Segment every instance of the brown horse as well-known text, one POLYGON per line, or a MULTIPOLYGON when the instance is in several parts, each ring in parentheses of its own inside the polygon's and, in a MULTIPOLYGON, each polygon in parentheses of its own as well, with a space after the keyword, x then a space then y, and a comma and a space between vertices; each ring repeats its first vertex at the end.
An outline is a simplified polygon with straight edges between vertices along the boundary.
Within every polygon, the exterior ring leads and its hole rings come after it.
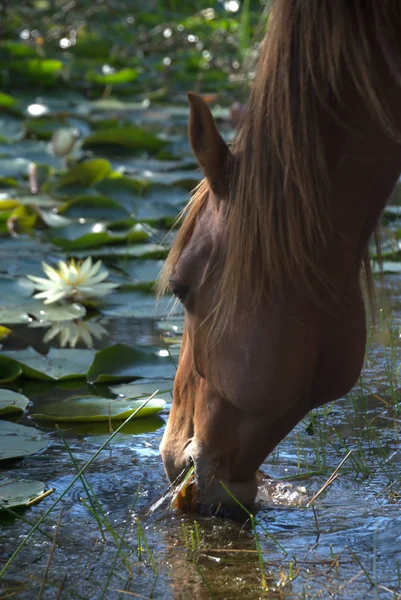
POLYGON ((363 361, 366 337, 364 304, 361 289, 361 269, 370 274, 366 247, 401 170, 401 2, 395 0, 274 0, 270 11, 268 25, 248 106, 231 149, 219 134, 209 110, 200 97, 190 93, 189 141, 205 176, 192 198, 159 282, 159 292, 170 288, 185 308, 185 330, 174 390, 174 398, 161 450, 167 476, 173 481, 190 459, 194 462, 199 506, 232 503, 219 481, 223 481, 238 499, 249 506, 255 498, 257 470, 268 454, 309 410, 347 394, 358 378, 363 361))

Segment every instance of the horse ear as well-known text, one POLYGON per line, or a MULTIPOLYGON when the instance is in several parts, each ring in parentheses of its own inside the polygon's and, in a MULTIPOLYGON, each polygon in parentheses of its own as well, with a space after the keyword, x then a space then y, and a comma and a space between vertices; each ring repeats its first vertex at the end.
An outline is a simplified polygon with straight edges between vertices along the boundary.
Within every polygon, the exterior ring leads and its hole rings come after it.
POLYGON ((190 108, 190 113, 188 130, 189 140, 192 150, 208 181, 212 189, 221 197, 226 197, 228 192, 228 178, 229 164, 232 157, 231 153, 227 145, 222 138, 218 131, 212 115, 205 101, 197 94, 189 92, 188 96, 190 108))

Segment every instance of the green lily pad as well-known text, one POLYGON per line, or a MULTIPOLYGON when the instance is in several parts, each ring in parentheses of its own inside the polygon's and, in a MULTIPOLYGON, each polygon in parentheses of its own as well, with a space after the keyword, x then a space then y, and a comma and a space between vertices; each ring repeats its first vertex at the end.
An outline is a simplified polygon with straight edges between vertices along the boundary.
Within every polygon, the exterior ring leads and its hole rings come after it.
MULTIPOLYGON (((54 431, 56 425, 65 431, 71 432, 72 431, 77 435, 85 437, 91 442, 97 445, 100 445, 109 438, 112 432, 111 429, 116 429, 120 424, 119 420, 114 422, 110 428, 110 421, 92 421, 62 422, 57 424, 53 421, 40 420, 40 428, 45 431, 54 431)), ((152 416, 141 418, 134 418, 125 425, 113 439, 113 446, 120 444, 127 445, 127 435, 139 435, 153 432, 159 429, 165 425, 165 421, 158 413, 152 416)))
POLYGON ((98 130, 87 137, 83 142, 83 148, 95 148, 101 146, 116 146, 123 149, 131 151, 146 151, 153 153, 158 151, 166 146, 168 142, 157 137, 142 128, 130 126, 98 130))
POLYGON ((47 355, 43 355, 36 352, 33 348, 29 348, 17 351, 11 351, 0 353, 0 381, 4 381, 3 372, 3 365, 5 366, 4 373, 8 375, 12 366, 9 362, 11 360, 19 366, 19 373, 29 378, 45 380, 74 379, 84 378, 89 367, 95 355, 94 351, 90 349, 61 349, 51 348, 47 355))
POLYGON ((111 391, 121 397, 128 398, 144 399, 148 397, 156 390, 158 390, 157 397, 169 402, 172 400, 173 380, 157 380, 151 379, 149 380, 141 380, 131 383, 126 383, 110 386, 111 391))
POLYGON ((56 82, 57 76, 63 67, 62 61, 55 59, 30 58, 23 60, 15 60, 9 61, 7 65, 11 72, 18 74, 23 76, 25 84, 32 83, 36 83, 40 80, 41 85, 45 86, 56 82))
POLYGON ((151 184, 143 180, 136 179, 125 177, 109 177, 96 184, 95 189, 102 195, 106 196, 116 202, 123 206, 130 212, 137 207, 143 198, 151 184))
POLYGON ((43 482, 32 480, 27 481, 23 480, 16 480, 7 478, 5 479, 0 479, 0 511, 8 508, 12 508, 26 506, 28 502, 43 494, 46 486, 43 482))
MULTIPOLYGON (((139 291, 127 290, 121 289, 110 294, 104 301, 101 309, 103 314, 110 317, 150 318, 151 319, 161 318, 167 315, 172 307, 173 301, 171 297, 165 296, 157 301, 153 295, 139 291)), ((143 285, 144 289, 148 286, 143 285)))
POLYGON ((22 368, 20 364, 16 361, 11 358, 7 357, 3 355, 0 355, 0 383, 7 383, 15 381, 18 377, 22 375, 22 368))
POLYGON ((34 135, 38 139, 47 141, 50 140, 54 132, 65 125, 65 120, 51 116, 43 116, 45 117, 40 117, 28 119, 25 121, 24 125, 26 133, 30 135, 34 135))
POLYGON ((23 395, 13 391, 5 389, 0 389, 0 416, 17 413, 23 412, 29 404, 29 399, 23 395))
POLYGON ((0 92, 0 108, 11 108, 15 107, 17 103, 16 99, 9 95, 2 92, 0 92))
POLYGON ((160 377, 168 378, 174 376, 175 371, 175 367, 171 362, 168 356, 165 356, 159 349, 135 346, 129 346, 122 344, 117 344, 103 350, 98 351, 94 360, 87 374, 87 380, 92 383, 108 382, 138 379, 139 378, 160 377))
POLYGON ((104 196, 77 196, 70 201, 61 209, 63 214, 70 218, 84 218, 89 219, 113 221, 126 218, 129 213, 120 204, 104 196))
POLYGON ((138 78, 139 74, 139 70, 132 68, 124 68, 117 71, 107 74, 92 72, 87 73, 86 78, 89 82, 98 84, 103 85, 114 85, 130 83, 134 81, 138 78))
MULTIPOLYGON (((91 251, 91 257, 108 257, 115 256, 129 258, 153 258, 158 259, 167 257, 168 252, 168 248, 160 244, 149 243, 147 244, 136 243, 131 245, 109 246, 102 248, 97 248, 91 251)), ((73 253, 76 258, 84 258, 87 256, 87 252, 77 251, 73 253)))
MULTIPOLYGON (((124 399, 113 399, 94 396, 87 396, 85 397, 75 397, 51 403, 46 403, 43 407, 43 413, 32 413, 32 418, 39 420, 44 420, 58 422, 66 421, 71 422, 104 421, 115 420, 122 421, 126 419, 141 406, 144 400, 124 399)), ((158 398, 154 398, 145 406, 140 410, 135 418, 139 418, 148 417, 163 410, 166 404, 164 400, 158 398)))
POLYGON ((69 170, 69 172, 62 177, 55 188, 58 190, 76 183, 89 187, 106 178, 111 173, 112 169, 110 162, 102 158, 95 158, 86 160, 77 164, 69 170))
MULTIPOLYGON (((69 251, 82 250, 88 248, 95 248, 104 245, 127 242, 140 245, 149 238, 149 234, 140 223, 136 224, 130 229, 123 231, 111 231, 104 222, 92 222, 83 224, 76 222, 65 227, 61 227, 51 231, 49 235, 53 243, 69 251)), ((109 254, 108 249, 103 249, 102 254, 109 254)), ((92 256, 97 256, 94 252, 90 251, 92 256)), ((123 250, 128 246, 124 245, 123 250)), ((78 257, 78 253, 73 254, 78 257)), ((88 253, 84 253, 85 258, 88 253)))
POLYGON ((28 456, 41 451, 48 445, 48 440, 43 437, 35 428, 25 426, 6 421, 0 421, 0 460, 6 460, 28 456))
POLYGON ((153 286, 159 275, 164 263, 162 260, 155 260, 128 259, 118 261, 118 266, 133 279, 134 284, 141 286, 145 289, 153 286))

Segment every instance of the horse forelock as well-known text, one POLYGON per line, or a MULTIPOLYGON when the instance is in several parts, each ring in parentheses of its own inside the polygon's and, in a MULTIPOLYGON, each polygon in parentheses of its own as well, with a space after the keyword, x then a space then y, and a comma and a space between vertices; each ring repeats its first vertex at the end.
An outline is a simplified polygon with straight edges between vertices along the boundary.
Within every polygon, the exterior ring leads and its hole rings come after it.
MULTIPOLYGON (((347 103, 341 86, 346 75, 374 117, 390 135, 394 135, 395 129, 377 84, 378 73, 376 67, 374 52, 380 51, 385 62, 396 80, 401 83, 400 43, 396 41, 401 23, 401 3, 384 0, 274 0, 271 4, 266 35, 260 52, 258 69, 245 114, 233 146, 233 152, 240 155, 234 175, 225 233, 225 261, 218 292, 218 302, 211 314, 213 324, 211 338, 216 340, 233 317, 240 291, 246 289, 254 298, 280 288, 286 280, 298 282, 313 295, 316 281, 324 285, 330 297, 336 293, 327 277, 321 272, 318 264, 330 235, 329 184, 325 129, 328 118, 335 118, 337 108, 347 103)), ((209 186, 203 181, 194 196, 166 263, 158 289, 165 290, 169 275, 190 236, 199 213, 207 200, 209 186)), ((370 265, 366 258, 365 267, 369 279, 370 265)))

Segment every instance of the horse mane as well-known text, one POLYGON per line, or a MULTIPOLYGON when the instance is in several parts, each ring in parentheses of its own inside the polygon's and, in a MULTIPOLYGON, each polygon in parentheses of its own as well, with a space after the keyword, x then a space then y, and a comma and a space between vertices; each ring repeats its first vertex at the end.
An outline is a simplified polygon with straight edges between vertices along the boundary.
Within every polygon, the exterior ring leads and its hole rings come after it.
MULTIPOLYGON (((258 67, 246 111, 233 146, 234 154, 240 153, 228 204, 225 247, 225 262, 217 296, 219 301, 212 311, 214 331, 211 336, 219 336, 233 315, 241 289, 251 290, 253 298, 279 288, 287 280, 299 282, 313 294, 318 281, 334 294, 319 265, 330 235, 329 180, 324 130, 328 116, 335 117, 336 109, 344 105, 341 86, 345 78, 357 91, 373 116, 389 134, 394 136, 395 128, 378 84, 380 80, 375 53, 380 52, 385 63, 395 79, 401 86, 401 62, 397 26, 401 24, 401 3, 385 0, 272 0, 270 8, 266 35, 260 53, 258 67)), ((197 218, 207 198, 208 190, 207 182, 202 182, 191 201, 183 224, 173 245, 158 286, 159 292, 165 289, 171 272, 190 236, 197 218)), ((371 283, 370 261, 365 252, 364 271, 371 283)))

